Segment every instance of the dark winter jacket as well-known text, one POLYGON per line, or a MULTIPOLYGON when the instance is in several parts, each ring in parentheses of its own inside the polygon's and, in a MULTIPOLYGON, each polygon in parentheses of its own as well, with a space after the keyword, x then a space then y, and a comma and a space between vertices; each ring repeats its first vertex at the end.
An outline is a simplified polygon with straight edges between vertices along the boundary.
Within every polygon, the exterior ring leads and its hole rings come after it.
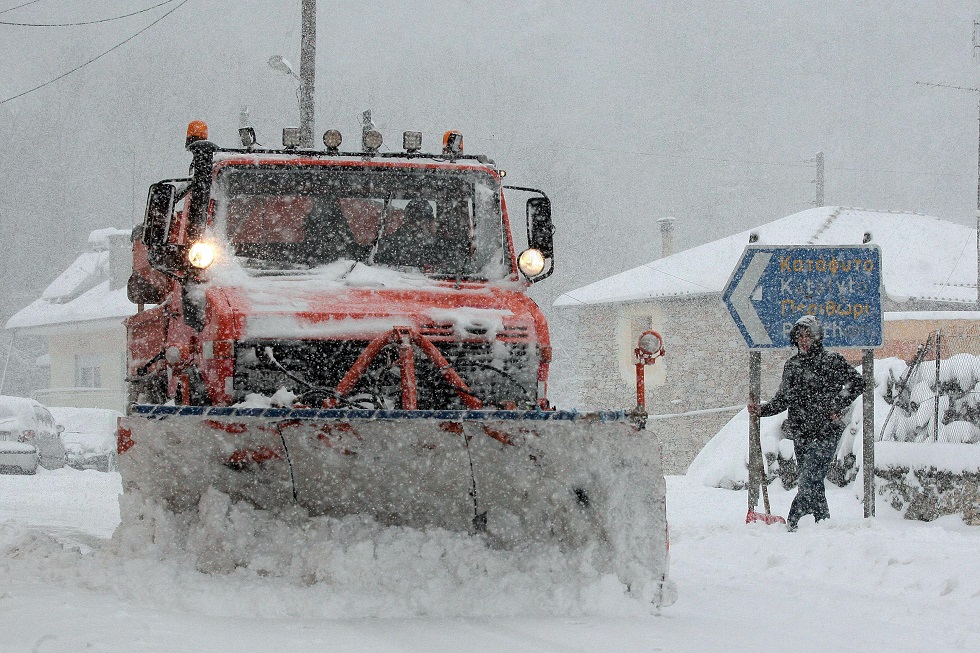
POLYGON ((779 389, 771 401, 762 406, 761 417, 773 416, 788 409, 788 426, 794 437, 804 443, 817 440, 838 440, 845 426, 839 418, 864 390, 864 379, 840 354, 826 351, 818 340, 807 353, 799 352, 786 362, 779 389))

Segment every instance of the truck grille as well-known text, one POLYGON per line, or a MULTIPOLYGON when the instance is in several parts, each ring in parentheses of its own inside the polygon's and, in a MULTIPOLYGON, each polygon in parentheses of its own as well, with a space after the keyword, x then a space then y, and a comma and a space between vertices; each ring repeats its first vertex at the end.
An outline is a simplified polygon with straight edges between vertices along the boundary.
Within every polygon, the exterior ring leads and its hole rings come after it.
MULTIPOLYGON (((270 396, 283 387, 293 392, 307 405, 318 405, 341 380, 367 346, 367 341, 312 340, 308 341, 274 340, 259 340, 237 343, 234 381, 234 401, 242 401, 249 392, 270 396), (272 359, 265 353, 271 350, 272 359)), ((425 325, 420 332, 432 342, 466 382, 471 391, 487 407, 512 406, 531 409, 536 403, 538 354, 536 348, 528 342, 528 329, 524 327, 500 330, 495 341, 477 339, 480 334, 468 333, 469 339, 460 339, 461 334, 451 325, 425 325)), ((377 356, 349 396, 378 408, 400 408, 400 372, 398 368, 398 346, 389 346, 377 356)), ((419 409, 465 408, 457 394, 442 378, 427 356, 417 349, 415 359, 419 409)))

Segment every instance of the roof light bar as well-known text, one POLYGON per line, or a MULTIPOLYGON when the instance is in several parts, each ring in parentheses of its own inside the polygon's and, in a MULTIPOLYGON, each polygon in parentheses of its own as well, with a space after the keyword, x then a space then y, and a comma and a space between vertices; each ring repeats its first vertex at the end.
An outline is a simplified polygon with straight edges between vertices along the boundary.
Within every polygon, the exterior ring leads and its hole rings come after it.
POLYGON ((383 142, 383 138, 381 133, 372 129, 363 131, 362 140, 363 149, 367 152, 377 152, 383 142))
POLYGON ((298 148, 301 142, 301 132, 299 127, 287 127, 283 129, 282 141, 285 149, 294 149, 298 148))
POLYGON ((452 155, 459 155, 463 153, 463 136, 459 131, 453 130, 445 132, 443 139, 443 154, 452 155))
POLYGON ((323 142, 328 151, 334 152, 338 151, 343 139, 340 131, 334 129, 326 131, 323 135, 323 142))
POLYGON ((256 144, 256 136, 254 128, 250 127, 244 127, 239 129, 239 134, 243 147, 250 149, 256 144))
POLYGON ((208 125, 203 121, 195 120, 188 123, 186 134, 185 147, 196 141, 207 140, 208 136, 208 125))
POLYGON ((410 131, 405 131, 403 134, 403 149, 410 153, 416 153, 421 149, 422 143, 422 132, 410 131))

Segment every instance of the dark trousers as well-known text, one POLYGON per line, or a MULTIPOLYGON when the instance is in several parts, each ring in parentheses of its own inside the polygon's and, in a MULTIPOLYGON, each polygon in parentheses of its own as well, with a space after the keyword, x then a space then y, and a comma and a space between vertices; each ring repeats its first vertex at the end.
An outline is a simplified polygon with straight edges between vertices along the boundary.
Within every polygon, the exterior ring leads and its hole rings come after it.
POLYGON ((795 526, 803 515, 812 514, 819 521, 830 517, 825 491, 824 479, 832 463, 837 446, 837 441, 820 439, 805 443, 798 442, 794 443, 797 461, 800 468, 800 474, 798 482, 798 492, 792 503, 787 520, 789 524, 795 526))

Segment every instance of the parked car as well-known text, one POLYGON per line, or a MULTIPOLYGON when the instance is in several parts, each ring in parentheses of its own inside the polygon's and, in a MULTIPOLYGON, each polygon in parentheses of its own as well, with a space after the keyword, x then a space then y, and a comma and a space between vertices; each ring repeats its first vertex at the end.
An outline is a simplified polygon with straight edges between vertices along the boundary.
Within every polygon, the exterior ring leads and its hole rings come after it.
POLYGON ((35 474, 39 460, 39 455, 34 445, 14 440, 0 440, 0 474, 35 474))
POLYGON ((38 464, 47 469, 55 469, 64 467, 66 460, 66 451, 59 436, 61 430, 50 412, 39 402, 26 398, 0 395, 0 449, 3 453, 0 471, 33 474, 36 470, 38 464))
POLYGON ((116 471, 116 444, 117 418, 123 414, 116 410, 93 408, 49 407, 56 422, 62 427, 61 440, 67 452, 67 465, 77 469, 92 469, 102 472, 116 471))

